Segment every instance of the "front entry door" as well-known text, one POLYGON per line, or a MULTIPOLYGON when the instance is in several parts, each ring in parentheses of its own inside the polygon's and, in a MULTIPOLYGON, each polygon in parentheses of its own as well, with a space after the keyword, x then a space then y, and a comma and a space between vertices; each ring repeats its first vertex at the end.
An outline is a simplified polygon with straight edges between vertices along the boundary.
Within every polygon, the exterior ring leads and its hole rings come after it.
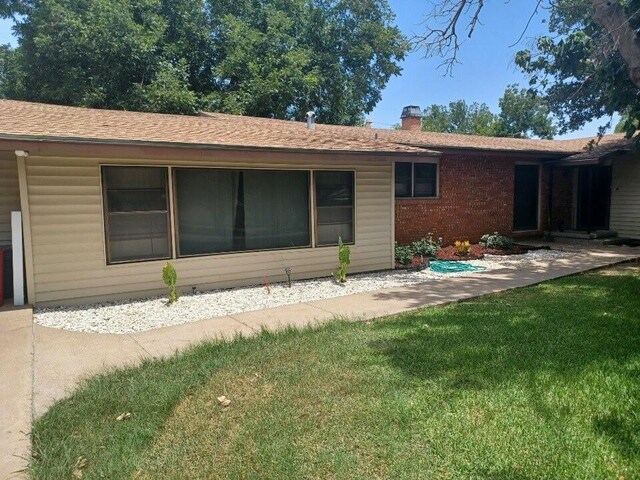
POLYGON ((609 226, 610 196, 611 197, 611 166, 580 166, 578 170, 577 225, 578 230, 584 230, 588 232, 596 230, 608 230, 609 226))
POLYGON ((517 231, 538 230, 539 204, 539 195, 540 169, 539 165, 515 165, 514 200, 514 207, 513 230, 517 231))

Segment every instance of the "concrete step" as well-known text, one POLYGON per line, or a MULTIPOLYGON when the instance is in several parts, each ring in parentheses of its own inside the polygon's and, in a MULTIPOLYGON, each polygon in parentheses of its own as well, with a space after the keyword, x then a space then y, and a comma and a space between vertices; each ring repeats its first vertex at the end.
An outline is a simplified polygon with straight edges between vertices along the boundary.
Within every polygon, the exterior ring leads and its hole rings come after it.
POLYGON ((572 231, 568 230, 566 231, 554 231, 550 232, 551 236, 557 239, 564 239, 587 240, 585 241, 604 239, 608 239, 617 237, 617 232, 609 230, 599 230, 588 233, 584 231, 572 231))
POLYGON ((603 245, 620 246, 627 246, 636 247, 640 246, 640 239, 636 239, 625 237, 616 237, 614 238, 604 239, 602 242, 603 245))

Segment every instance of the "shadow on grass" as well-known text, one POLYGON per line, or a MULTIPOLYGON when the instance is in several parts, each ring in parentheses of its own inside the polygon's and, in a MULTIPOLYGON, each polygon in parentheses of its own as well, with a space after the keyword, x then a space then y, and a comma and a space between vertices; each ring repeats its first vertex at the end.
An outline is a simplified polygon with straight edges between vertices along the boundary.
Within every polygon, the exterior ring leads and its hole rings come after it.
POLYGON ((621 455, 629 459, 637 458, 640 454, 640 440, 639 436, 640 428, 640 420, 637 412, 627 411, 628 412, 613 413, 606 415, 597 417, 593 423, 593 427, 594 431, 613 444, 621 455))
POLYGON ((474 301, 402 315, 391 321, 379 323, 376 328, 395 331, 382 349, 378 344, 377 349, 385 354, 392 364, 407 374, 424 379, 449 378, 453 388, 482 388, 509 381, 516 375, 540 372, 554 372, 563 375, 571 375, 582 371, 585 366, 610 360, 621 362, 630 357, 637 356, 640 342, 640 277, 602 277, 593 275, 567 278, 562 280, 504 294, 488 296, 474 301))
MULTIPOLYGON (((640 359, 640 277, 631 275, 610 276, 582 275, 503 294, 485 297, 474 301, 420 311, 377 324, 375 328, 384 329, 390 338, 382 345, 371 345, 403 374, 421 381, 436 382, 452 396, 470 390, 496 389, 502 386, 519 385, 527 389, 531 408, 541 417, 551 421, 558 421, 572 412, 549 406, 546 396, 548 386, 558 381, 577 386, 587 373, 601 372, 606 379, 608 374, 623 376, 625 381, 632 384, 634 375, 640 383, 637 363, 640 359)), ((640 417, 630 410, 598 417, 593 423, 593 431, 609 441, 626 458, 636 458, 640 453, 640 417)), ((505 478, 526 478, 507 471, 505 478)), ((632 399, 629 409, 637 407, 639 399, 632 399)), ((633 391, 619 394, 633 397, 633 391)))
MULTIPOLYGON (((242 378, 254 375, 257 366, 269 361, 271 381, 281 381, 295 389, 301 378, 316 375, 312 370, 344 367, 344 378, 331 378, 332 384, 321 394, 340 399, 361 391, 370 396, 405 388, 417 395, 427 390, 437 392, 437 405, 443 397, 455 399, 456 394, 490 391, 506 385, 524 390, 534 412, 554 426, 571 412, 545 401, 546 388, 560 380, 577 383, 585 372, 609 368, 625 380, 630 392, 636 391, 640 359, 632 365, 630 359, 639 356, 640 332, 639 276, 609 277, 594 275, 569 278, 534 287, 441 308, 432 308, 367 324, 338 322, 316 329, 288 330, 225 343, 207 343, 169 359, 144 362, 142 366, 91 377, 82 387, 35 422, 32 470, 33 478, 69 478, 80 455, 90 460, 86 478, 131 478, 178 405, 188 396, 198 394, 214 373, 227 370, 242 378), (132 412, 131 422, 113 421, 122 412, 132 412), (349 371, 364 361, 370 369, 349 371)), ((638 457, 637 401, 620 401, 594 413, 589 427, 628 458, 638 457)), ((476 478, 515 479, 539 478, 515 465, 503 465, 484 471, 476 478)), ((408 412, 394 407, 389 415, 397 420, 410 419, 408 412)), ((305 393, 300 399, 311 401, 305 393)))

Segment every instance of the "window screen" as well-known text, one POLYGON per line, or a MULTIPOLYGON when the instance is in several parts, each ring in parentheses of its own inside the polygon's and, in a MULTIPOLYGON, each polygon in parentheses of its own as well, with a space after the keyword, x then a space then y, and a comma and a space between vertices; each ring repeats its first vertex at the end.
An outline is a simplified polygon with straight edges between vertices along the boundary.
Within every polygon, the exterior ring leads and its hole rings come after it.
POLYGON ((395 193, 396 197, 412 197, 412 163, 408 162, 396 162, 395 167, 395 193))
POLYGON ((433 197, 437 196, 437 185, 438 167, 436 163, 408 162, 395 162, 395 198, 404 198, 413 197, 418 198, 433 197))
POLYGON ((316 198, 316 207, 317 245, 323 246, 328 245, 336 245, 340 236, 345 243, 352 243, 354 239, 354 173, 345 171, 314 171, 316 198))
POLYGON ((309 194, 309 171, 234 170, 224 169, 176 169, 176 199, 179 255, 184 256, 238 251, 301 247, 310 245, 309 194))
POLYGON ((433 163, 414 163, 414 190, 413 197, 433 197, 437 195, 437 165, 433 163))
POLYGON ((103 192, 105 197, 105 207, 108 263, 114 263, 143 260, 169 258, 170 248, 168 220, 167 189, 167 169, 155 167, 102 167, 103 192))

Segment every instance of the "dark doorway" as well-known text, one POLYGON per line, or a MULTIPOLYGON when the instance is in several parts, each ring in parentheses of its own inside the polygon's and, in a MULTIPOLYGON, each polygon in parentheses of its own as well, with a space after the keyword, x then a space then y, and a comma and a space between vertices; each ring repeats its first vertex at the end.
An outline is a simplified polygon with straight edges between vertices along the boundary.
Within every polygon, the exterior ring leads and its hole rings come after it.
POLYGON ((577 229, 589 232, 596 230, 608 230, 609 226, 609 219, 611 188, 611 166, 580 166, 578 170, 577 215, 577 229))
POLYGON ((514 208, 513 231, 538 230, 539 203, 539 194, 540 170, 539 165, 515 165, 514 200, 514 208))

